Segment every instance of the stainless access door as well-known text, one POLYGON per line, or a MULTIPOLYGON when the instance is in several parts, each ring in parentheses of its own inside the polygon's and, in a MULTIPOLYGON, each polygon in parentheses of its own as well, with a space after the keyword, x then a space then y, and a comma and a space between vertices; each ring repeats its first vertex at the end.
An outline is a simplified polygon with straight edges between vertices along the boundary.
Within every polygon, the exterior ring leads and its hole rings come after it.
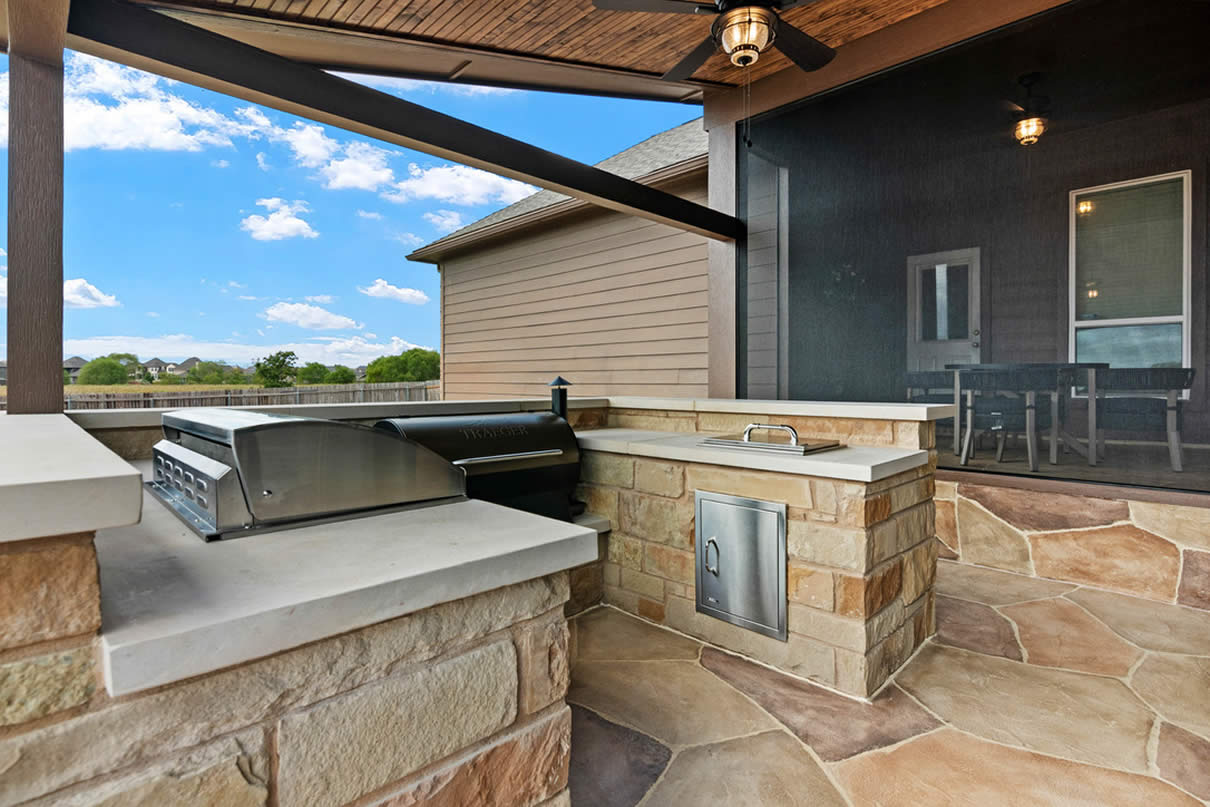
POLYGON ((697 611, 781 640, 786 640, 786 505, 696 490, 696 577, 697 611))

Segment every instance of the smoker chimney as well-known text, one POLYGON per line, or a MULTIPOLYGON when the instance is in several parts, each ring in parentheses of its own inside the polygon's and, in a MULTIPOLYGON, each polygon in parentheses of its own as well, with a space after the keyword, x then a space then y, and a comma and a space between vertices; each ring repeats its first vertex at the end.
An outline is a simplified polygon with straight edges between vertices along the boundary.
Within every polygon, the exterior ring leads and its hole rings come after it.
POLYGON ((552 388, 551 395, 551 408, 553 413, 566 420, 568 413, 568 398, 567 387, 573 383, 558 375, 548 386, 552 388))

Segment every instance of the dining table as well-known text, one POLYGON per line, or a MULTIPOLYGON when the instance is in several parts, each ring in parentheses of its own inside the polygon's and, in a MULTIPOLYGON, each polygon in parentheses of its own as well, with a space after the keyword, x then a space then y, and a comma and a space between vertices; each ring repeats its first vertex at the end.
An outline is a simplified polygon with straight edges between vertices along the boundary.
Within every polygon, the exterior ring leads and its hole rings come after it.
MULTIPOLYGON (((1069 449, 1086 458, 1090 466, 1095 466, 1099 458, 1098 441, 1096 375, 1098 370, 1110 369, 1109 363, 1089 362, 1011 362, 1007 363, 954 363, 945 365, 946 371, 953 371, 954 402, 955 408, 954 454, 961 454, 960 424, 962 407, 961 392, 961 376, 964 372, 1054 369, 1056 373, 1056 387, 1051 396, 1051 424, 1058 424, 1059 416, 1058 400, 1064 393, 1064 387, 1074 386, 1079 373, 1084 373, 1088 405, 1086 446, 1062 424, 1058 426, 1055 433, 1069 449)), ((1049 459, 1051 464, 1058 464, 1057 442, 1053 439, 1050 444, 1049 459)))

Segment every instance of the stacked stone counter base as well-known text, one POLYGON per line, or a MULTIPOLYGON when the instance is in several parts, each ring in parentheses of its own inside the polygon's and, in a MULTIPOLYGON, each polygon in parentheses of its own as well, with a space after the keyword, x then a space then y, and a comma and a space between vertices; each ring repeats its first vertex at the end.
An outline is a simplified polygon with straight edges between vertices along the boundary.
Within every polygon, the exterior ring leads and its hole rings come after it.
POLYGON ((0 805, 165 805, 178 804, 359 806, 364 805, 566 805, 571 716, 564 702, 568 679, 568 632, 562 609, 568 597, 567 574, 561 573, 461 599, 235 667, 135 695, 109 699, 98 684, 94 660, 100 612, 91 535, 16 543, 0 547, 0 685, 0 805))
MULTIPOLYGON (((588 450, 583 455, 581 494, 591 511, 608 515, 614 524, 601 572, 606 603, 860 698, 872 695, 934 631, 934 581, 936 557, 933 465, 926 465, 869 484, 686 462, 663 461, 588 450), (695 612, 694 489, 786 503, 788 518, 787 642, 769 638, 695 612)), ((926 433, 920 439, 929 449, 930 424, 916 424, 926 433)))

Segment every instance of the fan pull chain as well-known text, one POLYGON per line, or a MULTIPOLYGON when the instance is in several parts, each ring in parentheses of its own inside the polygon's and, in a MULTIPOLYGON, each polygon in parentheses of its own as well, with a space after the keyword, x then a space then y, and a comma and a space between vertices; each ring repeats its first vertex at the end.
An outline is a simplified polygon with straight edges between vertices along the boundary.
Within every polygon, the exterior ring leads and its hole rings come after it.
POLYGON ((749 67, 743 67, 743 74, 744 77, 742 90, 743 96, 743 103, 744 123, 742 128, 743 136, 743 141, 748 148, 752 147, 751 132, 751 72, 749 67))

